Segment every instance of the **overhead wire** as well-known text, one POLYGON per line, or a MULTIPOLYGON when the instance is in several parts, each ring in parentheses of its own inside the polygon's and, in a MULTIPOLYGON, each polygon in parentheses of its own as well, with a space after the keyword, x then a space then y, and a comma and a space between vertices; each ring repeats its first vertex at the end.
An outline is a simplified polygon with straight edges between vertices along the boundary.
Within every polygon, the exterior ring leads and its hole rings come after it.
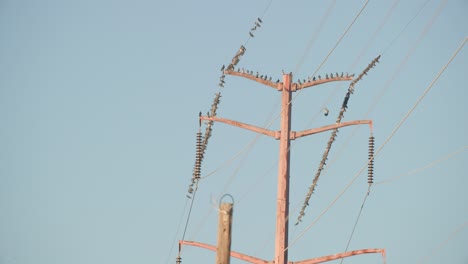
MULTIPOLYGON (((350 24, 347 28, 342 34, 331 50, 328 53, 319 65, 312 75, 313 76, 315 76, 325 63, 338 46, 354 24, 360 16, 366 7, 369 1, 370 0, 366 0, 366 1, 359 11, 350 24)), ((304 89, 300 89, 296 94, 291 100, 289 103, 290 104, 294 101, 296 97, 300 95, 304 89)))
MULTIPOLYGON (((383 27, 386 24, 393 13, 400 0, 395 0, 393 2, 383 18, 377 27, 373 32, 371 36, 367 42, 362 48, 358 55, 352 63, 349 69, 351 73, 362 58, 383 27)), ((339 87, 340 89, 341 84, 338 84, 333 90, 322 105, 323 110, 335 95, 339 87)), ((328 162, 328 166, 325 167, 322 174, 326 174, 326 173, 335 160, 336 154, 335 157, 328 162)), ((320 109, 311 119, 308 124, 312 124, 313 122, 322 112, 320 109)), ((296 143, 298 142, 292 142, 291 149, 296 143)), ((354 127, 354 131, 358 129, 360 127, 354 127)), ((296 210, 291 210, 291 213, 296 212, 296 210)), ((296 226, 294 226, 295 231, 296 226)))
MULTIPOLYGON (((344 251, 342 252, 347 252, 357 226, 361 215, 365 204, 370 192, 370 185, 365 195, 358 214, 352 229, 351 233, 344 251)), ((344 259, 343 257, 340 262, 340 264, 343 263, 344 259)))
MULTIPOLYGON (((420 43, 434 23, 447 3, 447 0, 443 0, 445 1, 441 2, 437 9, 429 20, 424 27, 425 28, 421 31, 412 47, 407 52, 403 60, 398 66, 391 76, 386 82, 382 89, 381 89, 379 93, 373 100, 373 102, 369 109, 365 115, 368 116, 371 111, 375 108, 380 100, 396 78, 400 73, 400 72, 406 65, 412 55, 416 50, 420 43)), ((421 7, 420 12, 424 8, 425 4, 421 7)))
MULTIPOLYGON (((341 42, 344 37, 349 31, 359 17, 362 13, 367 5, 369 1, 370 0, 367 0, 361 8, 357 15, 355 16, 353 20, 338 40, 334 46, 329 52, 325 58, 324 58, 319 66, 312 75, 314 76, 321 68, 328 59, 330 56, 341 42)), ((270 121, 265 127, 266 128, 270 127, 274 121, 275 121, 281 116, 282 112, 280 112, 277 116, 270 121)), ((299 90, 297 94, 290 100, 289 104, 291 104, 295 99, 302 91, 303 90, 299 90)), ((289 214, 287 217, 289 218, 289 214)))
MULTIPOLYGON (((349 25, 345 31, 341 36, 337 42, 327 55, 319 66, 315 71, 313 75, 315 75, 320 69, 328 59, 333 52, 340 43, 344 37, 348 32, 357 19, 361 14, 367 5, 369 1, 370 0, 367 0, 358 13, 354 18, 350 25, 349 25)), ((265 126, 266 128, 270 127, 272 123, 278 119, 281 115, 282 112, 281 112, 265 126)), ((297 96, 303 91, 301 89, 291 100, 289 103, 290 104, 294 101, 297 96)), ((291 216, 289 215, 286 217, 288 218, 291 216)))
MULTIPOLYGON (((347 28, 344 33, 340 36, 339 40, 335 43, 334 47, 330 50, 326 57, 324 58, 319 66, 315 71, 313 75, 315 75, 320 69, 337 47, 348 32, 357 19, 361 14, 367 5, 369 1, 370 0, 367 0, 358 13, 354 18, 350 25, 347 28)), ((281 112, 274 118, 273 118, 269 121, 267 123, 264 127, 265 128, 269 128, 273 123, 275 121, 281 116, 281 112)), ((299 90, 297 94, 293 97, 289 103, 290 105, 294 99, 303 91, 299 90)), ((306 56, 306 54, 308 51, 307 49, 304 54, 301 58, 306 56)), ((247 145, 251 145, 255 143, 254 142, 252 142, 247 144, 247 145)), ((267 8, 270 6, 272 1, 270 1, 267 7, 267 8)), ((255 141, 259 138, 255 138, 254 141, 255 141)), ((215 172, 208 174, 211 175, 215 172)), ((301 66, 297 66, 296 68, 297 68, 301 66)), ((201 177, 203 178, 207 177, 206 175, 205 177, 201 177)), ((220 169, 216 169, 216 171, 218 170, 220 169)), ((266 11, 263 12, 266 13, 266 11)), ((327 14, 324 15, 327 16, 327 14)), ((322 20, 324 20, 323 17, 322 20)))
MULTIPOLYGON (((426 166, 409 172, 392 178, 388 180, 382 181, 375 183, 376 184, 386 183, 395 180, 404 176, 407 176, 412 174, 423 170, 433 166, 436 164, 448 159, 460 153, 468 148, 468 146, 464 146, 463 148, 454 152, 453 152, 446 156, 433 162, 426 166)), ((353 228, 345 250, 345 252, 348 250, 350 243, 359 220, 366 200, 369 194, 369 192, 367 192, 363 202, 353 228)), ((342 259, 340 263, 342 263, 344 259, 342 259)))
MULTIPOLYGON (((416 103, 413 107, 402 120, 394 131, 395 132, 408 117, 411 113, 417 106, 427 93, 435 82, 437 80, 448 65, 453 59, 464 44, 466 42, 466 38, 462 45, 456 52, 434 80, 430 85, 424 92, 422 96, 418 99, 416 103)), ((363 207, 370 192, 371 185, 369 185, 369 188, 362 205, 359 213, 356 219, 355 224, 352 231, 346 247, 345 252, 347 251, 351 241, 354 234, 355 229, 360 218, 363 207)), ((370 166, 371 162, 374 160, 375 154, 369 161, 367 165, 370 166)), ((379 150, 380 151, 386 142, 388 142, 389 137, 384 143, 379 150)), ((342 258, 340 263, 343 263, 344 259, 343 260, 342 258)), ((392 135, 395 133, 391 134, 392 135)))
MULTIPOLYGON (((353 72, 358 63, 360 62, 365 53, 369 50, 370 46, 375 40, 377 36, 378 35, 393 13, 400 0, 395 0, 387 12, 378 26, 374 31, 371 36, 368 40, 366 44, 366 45, 363 46, 358 55, 355 59, 351 64, 349 68, 349 72, 353 72)), ((328 105, 331 100, 335 95, 342 84, 337 84, 325 101, 322 105, 322 109, 328 105)), ((316 118, 322 111, 318 110, 309 123, 313 123, 311 122, 316 119, 316 118)))
POLYGON ((429 253, 421 259, 418 263, 420 264, 427 263, 428 260, 435 254, 439 251, 451 240, 459 233, 468 225, 468 221, 466 221, 455 229, 448 237, 429 253))
MULTIPOLYGON (((271 0, 265 10, 264 13, 265 14, 272 2, 272 0, 271 0)), ((208 175, 203 176, 206 177, 212 174, 208 174, 208 175)), ((218 169, 213 172, 214 173, 220 169, 218 169)), ((367 0, 366 4, 367 6, 367 2, 368 2, 367 0)), ((327 55, 327 58, 325 60, 329 57, 327 55)), ((335 47, 337 46, 336 44, 335 47)), ((354 21, 353 22, 354 24, 354 21)), ((340 40, 341 42, 341 39, 340 40)), ((330 53, 329 54, 330 56, 330 53)), ((323 63, 322 64, 323 66, 323 63)))
MULTIPOLYGON (((363 118, 367 118, 374 109, 380 99, 393 82, 397 76, 398 76, 408 60, 417 48, 420 42, 427 32, 428 30, 439 14, 445 3, 442 3, 433 15, 429 21, 426 25, 425 28, 418 37, 416 42, 414 43, 412 47, 407 53, 404 60, 398 66, 387 81, 380 91, 378 96, 373 99, 373 104, 369 108, 363 118)), ((345 139, 344 143, 336 153, 332 159, 330 160, 329 165, 333 164, 338 158, 344 149, 351 141, 357 131, 360 127, 354 127, 350 135, 345 139)), ((399 33, 397 37, 399 37, 408 27, 420 13, 422 10, 430 0, 427 1, 420 7, 418 11, 399 33)), ((397 4, 395 1, 391 8, 392 11, 397 4)), ((378 28, 384 27, 382 22, 378 28)), ((388 45, 384 51, 388 49, 392 45, 388 45)), ((326 173, 330 165, 323 171, 326 173)), ((389 11, 385 17, 388 19, 389 15, 389 11)), ((396 38, 391 42, 394 43, 396 38)))
MULTIPOLYGON (((440 6, 432 18, 418 38, 418 40, 413 47, 407 54, 404 61, 402 62, 392 76, 384 87, 384 91, 388 88, 399 73, 402 68, 416 48, 424 35, 426 34, 430 26, 434 21, 440 12, 443 5, 440 6)), ((355 127, 351 135, 345 141, 345 143, 337 153, 330 163, 331 164, 334 162, 344 148, 349 143, 351 139, 354 135, 358 128, 359 127, 355 127)), ((401 32, 408 26, 421 11, 425 4, 419 9, 417 14, 407 23, 405 27, 401 32)), ((365 119, 373 109, 374 104, 370 108, 366 114, 365 119)), ((397 1, 392 5, 391 10, 395 8, 397 1)), ((387 13, 386 18, 388 19, 390 13, 387 13)), ((382 23, 378 28, 383 27, 384 23, 382 23)), ((383 94, 381 91, 381 95, 383 94)), ((375 31, 374 34, 375 37, 375 31)))
POLYGON ((418 10, 418 12, 413 16, 393 39, 389 43, 384 49, 382 52, 382 55, 384 55, 389 48, 390 47, 394 44, 395 41, 399 39, 403 32, 405 32, 408 27, 413 21, 421 12, 425 7, 431 0, 428 0, 422 4, 418 10))
POLYGON ((318 36, 318 34, 321 30, 330 15, 332 10, 336 3, 336 0, 332 0, 334 1, 331 1, 326 11, 320 20, 318 27, 314 30, 310 39, 303 54, 300 58, 298 63, 296 65, 294 72, 298 72, 299 70, 302 66, 308 53, 313 46, 318 36))
MULTIPOLYGON (((335 140, 338 132, 338 128, 334 128, 332 132, 329 139, 318 168, 313 180, 312 185, 310 186, 305 198, 302 208, 297 220, 296 225, 297 225, 301 222, 302 218, 305 214, 305 208, 309 205, 309 201, 314 191, 326 163, 330 151, 333 143, 335 140)), ((348 102, 350 98, 350 95, 354 93, 355 88, 355 84, 361 80, 370 70, 372 68, 379 62, 380 55, 374 59, 363 71, 356 79, 352 81, 349 87, 342 104, 340 111, 336 120, 337 124, 341 123, 342 118, 344 117, 344 113, 348 107, 348 102)))
POLYGON ((179 222, 177 228, 177 230, 174 236, 173 240, 171 244, 170 252, 166 261, 166 263, 170 263, 170 260, 173 249, 176 242, 177 237, 179 234, 183 219, 183 217, 185 214, 186 208, 188 204, 188 199, 185 199, 185 203, 184 208, 182 211, 182 215, 179 218, 179 222))
MULTIPOLYGON (((413 106, 402 119, 382 144, 376 152, 372 159, 376 157, 395 134, 411 114, 421 101, 431 89, 436 82, 440 77, 445 70, 450 64, 460 51, 468 40, 468 37, 466 37, 457 49, 453 54, 449 60, 442 68, 437 75, 422 94, 417 100, 413 106)), ((329 210, 342 196, 351 186, 364 170, 368 165, 371 160, 369 160, 355 175, 351 180, 346 186, 328 206, 304 229, 289 245, 285 250, 296 244, 299 239, 329 210)))
POLYGON ((389 183, 398 179, 417 173, 434 166, 439 163, 447 160, 461 153, 467 149, 468 149, 468 146, 463 146, 463 147, 443 157, 432 162, 425 166, 398 175, 393 177, 388 178, 390 179, 380 181, 375 183, 376 185, 389 183))
MULTIPOLYGON (((191 193, 190 190, 193 190, 193 195, 190 208, 185 227, 182 241, 185 237, 186 231, 190 217, 190 215, 195 198, 195 194, 198 187, 199 180, 203 178, 200 176, 200 172, 201 160, 198 165, 196 161, 194 170, 198 170, 198 176, 194 182, 192 179, 192 183, 189 187, 189 193, 191 193), (194 184, 196 188, 193 189, 194 184)), ((219 104, 219 99, 221 96, 221 88, 223 88, 225 83, 224 78, 225 78, 224 71, 224 64, 221 70, 223 73, 220 78, 220 81, 218 91, 215 95, 211 110, 208 114, 208 116, 216 116, 217 108, 219 104)), ((203 138, 203 142, 201 146, 201 159, 203 159, 210 136, 212 131, 213 121, 209 120, 211 121, 206 122, 207 126, 206 127, 205 135, 203 138)), ((228 69, 234 69, 235 65, 239 62, 240 58, 244 53, 246 49, 244 45, 241 45, 241 47, 232 60, 231 64, 228 65, 228 69)), ((268 4, 263 12, 262 16, 257 19, 259 21, 255 21, 255 29, 260 26, 261 23, 263 23, 262 19, 268 10, 273 0, 270 0, 268 4)), ((234 157, 224 163, 229 163, 242 153, 242 151, 234 157)), ((251 32, 249 32, 249 38, 243 43, 247 44, 249 40, 253 36, 251 32)), ((248 149, 252 147, 253 143, 247 145, 247 152, 249 151, 248 149)), ((221 168, 219 168, 210 174, 213 174, 221 168)), ((180 260, 180 251, 178 257, 180 260)), ((202 177, 206 178, 207 176, 202 177)), ((172 247, 171 250, 172 253, 172 247)))
MULTIPOLYGON (((354 68, 353 66, 356 65, 359 59, 369 47, 371 42, 372 42, 383 27, 387 22, 400 0, 395 0, 382 21, 377 28, 373 33, 372 36, 360 53, 356 60, 350 68, 354 68)), ((428 0, 420 7, 415 15, 411 18, 397 35, 383 51, 381 54, 383 55, 394 43, 408 27, 421 12, 430 0, 428 0)), ((350 136, 346 139, 344 144, 331 161, 330 164, 338 157, 341 152, 348 144, 355 133, 359 127, 355 127, 352 132, 350 136)), ((404 64, 400 63, 399 67, 397 69, 393 74, 393 78, 389 79, 393 81, 393 80, 399 73, 404 64)), ((410 57, 419 44, 418 41, 414 45, 412 50, 407 53, 406 57, 410 57)), ((371 106, 363 118, 367 118, 369 114, 373 111, 374 107, 375 106, 371 106)), ((385 90, 391 85, 391 81, 387 81, 387 83, 381 91, 385 90)), ((383 94, 385 92, 380 92, 379 99, 383 94)), ((421 34, 419 39, 427 33, 427 30, 422 36, 421 34)), ((373 102, 374 101, 379 100, 374 98, 373 102)), ((334 93, 337 89, 335 87, 334 93)))

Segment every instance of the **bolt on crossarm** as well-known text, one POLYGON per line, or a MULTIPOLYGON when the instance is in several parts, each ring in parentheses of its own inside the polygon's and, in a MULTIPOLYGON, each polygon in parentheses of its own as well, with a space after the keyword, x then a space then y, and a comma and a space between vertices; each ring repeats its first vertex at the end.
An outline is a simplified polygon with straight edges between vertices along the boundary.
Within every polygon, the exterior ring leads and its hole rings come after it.
POLYGON ((244 123, 214 116, 200 116, 201 120, 217 121, 249 130, 272 137, 280 141, 278 165, 277 202, 276 219, 275 242, 275 255, 273 263, 278 264, 288 264, 288 238, 289 192, 290 170, 290 141, 297 138, 351 125, 371 124, 372 120, 360 120, 333 124, 323 127, 296 132, 291 130, 292 92, 309 87, 333 81, 347 81, 352 80, 353 76, 338 76, 322 79, 321 78, 297 83, 292 82, 292 73, 287 74, 283 74, 282 82, 273 82, 261 76, 251 74, 251 72, 225 70, 225 74, 233 75, 243 77, 265 85, 275 89, 281 92, 281 110, 280 131, 274 131, 244 123))

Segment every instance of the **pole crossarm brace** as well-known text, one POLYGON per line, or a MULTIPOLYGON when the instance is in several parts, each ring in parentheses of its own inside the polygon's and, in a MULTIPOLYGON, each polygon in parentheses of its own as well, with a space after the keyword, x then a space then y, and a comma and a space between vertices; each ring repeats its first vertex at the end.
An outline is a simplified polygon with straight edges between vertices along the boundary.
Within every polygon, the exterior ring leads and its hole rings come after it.
MULTIPOLYGON (((325 256, 311 259, 293 262, 293 261, 288 262, 288 264, 317 264, 357 255, 378 253, 382 254, 384 260, 384 264, 386 263, 386 254, 385 249, 360 249, 362 250, 357 250, 325 256)), ((274 264, 274 262, 265 260, 247 255, 239 252, 231 251, 230 253, 231 257, 255 264, 274 264)), ((216 246, 211 245, 204 243, 193 241, 179 240, 179 246, 183 245, 199 247, 213 251, 217 250, 216 246)))
POLYGON ((280 138, 280 132, 278 131, 274 131, 263 128, 248 124, 228 119, 224 118, 216 117, 212 117, 200 116, 200 119, 203 120, 213 121, 225 123, 234 126, 249 130, 258 133, 262 134, 278 139, 280 138))
MULTIPOLYGON (((232 70, 225 70, 224 73, 230 75, 238 76, 246 78, 262 84, 273 88, 279 91, 283 90, 283 82, 275 82, 268 80, 263 79, 255 75, 249 73, 236 71, 232 70)), ((337 76, 336 77, 330 78, 320 79, 313 81, 308 81, 304 83, 291 83, 291 92, 295 92, 295 91, 313 86, 319 85, 325 83, 336 81, 348 81, 353 80, 353 76, 345 76, 341 77, 337 76)))
POLYGON ((386 263, 386 254, 385 249, 360 249, 362 250, 357 250, 331 255, 301 261, 293 262, 288 262, 288 264, 317 264, 335 260, 352 256, 364 254, 381 253, 384 261, 384 264, 386 263))
POLYGON ((291 140, 310 135, 318 133, 343 127, 355 125, 369 124, 372 128, 373 121, 371 120, 355 120, 351 121, 333 124, 317 128, 310 129, 298 132, 292 131, 290 136, 291 140))
MULTIPOLYGON (((372 126, 372 120, 355 120, 346 122, 333 124, 317 128, 310 129, 298 132, 294 131, 290 131, 290 136, 288 137, 292 140, 302 137, 326 131, 348 126, 355 125, 370 124, 368 125, 372 126)), ((274 131, 252 125, 232 120, 224 118, 216 117, 212 117, 200 116, 200 120, 205 120, 225 123, 227 124, 245 129, 272 137, 276 139, 280 139, 281 131, 274 131)))
MULTIPOLYGON (((270 264, 273 263, 262 259, 261 259, 244 254, 238 252, 232 251, 231 250, 230 255, 230 256, 241 260, 256 264, 270 264)), ((180 240, 178 245, 183 245, 194 246, 206 249, 213 251, 216 251, 217 249, 215 246, 199 242, 191 241, 180 240)))

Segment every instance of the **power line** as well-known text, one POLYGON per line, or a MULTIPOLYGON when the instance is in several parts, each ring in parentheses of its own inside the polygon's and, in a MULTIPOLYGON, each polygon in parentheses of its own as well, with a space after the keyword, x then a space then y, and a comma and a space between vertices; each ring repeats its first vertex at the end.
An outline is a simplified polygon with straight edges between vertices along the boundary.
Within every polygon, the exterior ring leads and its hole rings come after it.
POLYGON ((384 49, 382 53, 383 56, 388 49, 388 48, 392 46, 396 40, 397 40, 413 21, 421 12, 424 8, 431 0, 427 0, 419 9, 417 13, 412 17, 402 29, 390 43, 384 49))
MULTIPOLYGON (((427 33, 428 30, 437 17, 440 13, 445 4, 446 3, 442 3, 429 21, 426 25, 425 28, 418 37, 416 41, 411 48, 407 53, 404 59, 398 66, 395 70, 382 88, 377 96, 373 100, 373 102, 369 108, 363 118, 367 118, 377 105, 380 100, 404 67, 408 60, 412 55, 419 45, 422 39, 427 33)), ((346 138, 345 142, 336 153, 329 163, 330 165, 334 163, 347 145, 349 144, 357 131, 358 127, 352 129, 351 134, 346 138)), ((422 5, 417 13, 406 25, 402 31, 403 32, 409 24, 411 24, 413 21, 419 14, 424 7, 430 0, 429 0, 423 5, 422 5)), ((394 9, 398 1, 395 1, 391 8, 387 13, 385 20, 389 18, 391 12, 390 11, 394 9)), ((383 27, 383 23, 381 23, 378 28, 383 27)), ((324 173, 325 174, 329 167, 326 167, 324 173)), ((392 45, 389 45, 385 50, 389 48, 392 45)), ((377 31, 375 31, 373 35, 374 36, 377 31)), ((332 97, 330 96, 327 100, 328 100, 332 97)), ((336 91, 336 87, 334 91, 336 91)))
POLYGON ((412 170, 408 172, 392 177, 391 176, 388 180, 384 180, 374 183, 377 184, 383 184, 388 183, 403 177, 409 176, 434 166, 439 163, 453 157, 458 154, 459 154, 464 151, 468 148, 468 146, 465 146, 460 149, 449 154, 441 158, 434 161, 427 165, 417 169, 412 170))
MULTIPOLYGON (((443 67, 434 79, 419 98, 414 105, 397 125, 380 147, 376 152, 372 159, 374 159, 380 153, 383 148, 389 141, 399 129, 403 123, 404 123, 420 102, 430 90, 448 66, 457 55, 460 50, 461 50, 468 39, 468 37, 466 37, 458 48, 449 60, 443 67)), ((351 180, 348 184, 329 205, 316 217, 314 221, 306 227, 304 231, 295 238, 290 244, 288 248, 292 246, 320 219, 341 197, 350 187, 358 177, 361 174, 371 161, 370 159, 359 171, 351 180)))
POLYGON ((321 29, 327 20, 332 10, 336 3, 336 0, 332 0, 334 1, 331 1, 326 11, 322 17, 319 23, 319 25, 313 33, 311 38, 308 43, 306 48, 303 54, 300 58, 298 63, 296 64, 295 71, 293 72, 298 72, 299 70, 302 66, 305 60, 306 56, 309 52, 310 50, 313 46, 317 38, 318 34, 321 30, 321 29))
POLYGON ((183 216, 185 215, 186 208, 188 204, 188 199, 185 199, 185 203, 183 211, 182 210, 182 215, 180 216, 178 225, 177 230, 174 236, 173 240, 171 244, 171 247, 169 251, 168 257, 166 261, 166 263, 170 263, 170 260, 174 246, 176 243, 177 236, 179 235, 180 228, 183 220, 183 216))
POLYGON ((388 79, 378 95, 377 95, 373 101, 373 104, 369 107, 368 111, 364 116, 368 116, 371 111, 375 108, 380 100, 393 82, 400 72, 404 67, 408 61, 411 56, 415 51, 424 37, 440 14, 448 0, 444 0, 439 6, 431 18, 426 24, 422 32, 418 36, 417 40, 413 45, 408 51, 402 62, 401 62, 393 73, 391 77, 388 79))
MULTIPOLYGON (((231 63, 228 65, 228 69, 233 69, 240 60, 240 57, 243 56, 245 51, 246 51, 245 46, 253 35, 251 31, 256 29, 260 27, 263 22, 262 19, 268 10, 273 0, 270 0, 262 15, 255 21, 255 25, 249 33, 249 37, 245 43, 234 56, 231 63)), ((210 136, 212 131, 213 121, 208 121, 207 124, 205 134, 203 138, 203 142, 201 145, 201 156, 196 158, 200 160, 198 163, 196 162, 194 170, 200 170, 201 164, 201 160, 203 159, 210 136)), ((224 78, 224 70, 225 66, 223 65, 221 69, 223 73, 220 78, 220 81, 218 91, 215 95, 211 109, 210 116, 216 116, 217 109, 220 101, 221 93, 221 88, 223 88, 225 83, 224 78)), ((192 183, 189 188, 189 192, 194 190, 191 204, 187 218, 182 240, 184 240, 191 214, 192 207, 194 202, 196 190, 197 190, 199 180, 203 178, 199 175, 192 183), (193 190, 193 185, 196 187, 193 190)), ((241 151, 232 158, 224 163, 229 164, 240 155, 244 151, 241 151)), ((252 143, 247 145, 245 152, 248 153, 253 146, 255 139, 252 143)), ((220 167, 213 172, 203 177, 205 178, 222 168, 220 167)), ((238 170, 230 177, 233 178, 238 170)), ((212 212, 210 210, 209 214, 212 212)), ((202 222, 202 227, 204 224, 202 222)), ((180 251, 179 256, 180 258, 180 251)), ((172 253, 172 247, 171 250, 172 253)))
POLYGON ((428 254, 419 261, 418 263, 422 264, 428 261, 430 258, 432 256, 440 250, 452 239, 464 228, 468 225, 468 221, 466 221, 454 230, 448 237, 448 238, 441 243, 434 249, 428 254))
MULTIPOLYGON (((349 238, 345 249, 344 252, 347 252, 352 239, 356 228, 360 218, 362 212, 366 201, 368 196, 369 196, 370 190, 370 185, 369 188, 365 195, 364 199, 362 203, 357 217, 355 222, 351 233, 349 238)), ((343 257, 340 262, 341 263, 343 263, 344 259, 343 257)))

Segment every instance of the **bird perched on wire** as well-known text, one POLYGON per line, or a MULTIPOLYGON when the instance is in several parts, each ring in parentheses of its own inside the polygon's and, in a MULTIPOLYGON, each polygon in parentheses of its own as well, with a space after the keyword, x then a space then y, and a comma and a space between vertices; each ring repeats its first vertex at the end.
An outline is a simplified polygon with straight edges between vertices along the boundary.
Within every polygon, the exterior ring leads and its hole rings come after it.
POLYGON ((324 116, 328 116, 329 113, 329 109, 326 107, 323 108, 324 116))

